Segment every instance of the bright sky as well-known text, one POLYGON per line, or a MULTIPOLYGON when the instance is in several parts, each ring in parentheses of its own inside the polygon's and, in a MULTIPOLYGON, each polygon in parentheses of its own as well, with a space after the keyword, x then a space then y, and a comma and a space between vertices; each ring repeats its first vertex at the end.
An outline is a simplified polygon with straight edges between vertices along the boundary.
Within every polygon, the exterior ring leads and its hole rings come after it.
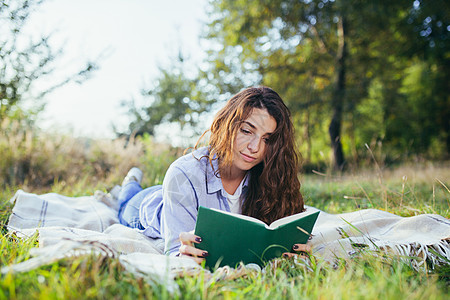
POLYGON ((54 38, 55 45, 64 45, 67 66, 93 59, 102 53, 106 53, 106 57, 100 60, 100 70, 96 71, 89 80, 80 85, 75 83, 64 86, 48 96, 46 110, 42 116, 44 128, 54 128, 60 131, 71 131, 76 135, 99 137, 113 137, 112 122, 124 130, 128 120, 125 109, 120 107, 121 101, 139 97, 140 90, 145 87, 158 75, 158 65, 165 64, 177 51, 180 45, 192 59, 200 61, 203 53, 200 46, 200 33, 206 17, 206 0, 47 0, 32 17, 29 25, 37 34, 55 31, 54 38))

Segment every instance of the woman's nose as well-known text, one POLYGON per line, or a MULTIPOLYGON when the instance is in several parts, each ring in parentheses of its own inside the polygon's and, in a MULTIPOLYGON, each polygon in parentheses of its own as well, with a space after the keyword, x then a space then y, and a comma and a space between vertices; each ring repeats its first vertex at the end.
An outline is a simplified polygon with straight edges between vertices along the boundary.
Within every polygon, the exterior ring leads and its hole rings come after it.
POLYGON ((257 137, 253 137, 249 142, 247 146, 247 147, 251 152, 255 153, 259 151, 260 141, 261 140, 257 137))

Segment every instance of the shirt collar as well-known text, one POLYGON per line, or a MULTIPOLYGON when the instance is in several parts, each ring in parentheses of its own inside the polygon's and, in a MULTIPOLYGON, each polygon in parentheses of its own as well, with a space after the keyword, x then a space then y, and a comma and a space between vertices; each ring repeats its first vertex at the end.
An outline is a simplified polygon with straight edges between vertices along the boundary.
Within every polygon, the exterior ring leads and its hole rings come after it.
MULTIPOLYGON (((215 174, 215 171, 219 170, 218 169, 218 160, 213 158, 212 163, 212 167, 209 161, 209 159, 205 159, 206 165, 206 170, 205 174, 206 178, 206 183, 207 193, 210 194, 216 193, 218 191, 223 189, 222 181, 221 181, 219 173, 215 174)), ((244 181, 242 187, 243 195, 246 191, 249 183, 250 174, 248 171, 245 177, 244 176, 244 181)))
POLYGON ((222 189, 222 183, 218 173, 216 177, 215 171, 219 170, 218 169, 218 160, 213 158, 212 162, 212 166, 209 160, 209 158, 207 158, 206 160, 205 158, 206 168, 206 174, 205 172, 206 179, 206 183, 207 193, 210 194, 216 193, 218 191, 222 189))

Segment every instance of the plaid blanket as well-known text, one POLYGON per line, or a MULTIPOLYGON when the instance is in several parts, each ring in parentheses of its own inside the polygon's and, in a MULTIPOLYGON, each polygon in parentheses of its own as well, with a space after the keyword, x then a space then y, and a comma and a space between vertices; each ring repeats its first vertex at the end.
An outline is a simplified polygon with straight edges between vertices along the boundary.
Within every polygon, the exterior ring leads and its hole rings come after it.
MULTIPOLYGON (((20 271, 26 271, 68 256, 74 256, 94 252, 118 258, 127 269, 136 274, 152 274, 154 278, 167 281, 181 272, 195 272, 203 269, 190 259, 162 255, 163 242, 146 237, 138 230, 119 225, 113 195, 96 192, 93 196, 75 197, 66 197, 55 193, 40 195, 32 194, 19 190, 11 200, 15 204, 8 225, 9 231, 21 237, 30 236, 39 231, 39 248, 32 249, 32 258, 26 261, 2 268, 2 273, 20 271)), ((366 249, 385 252, 397 255, 418 269, 427 269, 426 262, 432 265, 448 263, 450 259, 450 220, 438 215, 426 214, 410 217, 402 217, 379 210, 367 209, 343 214, 331 214, 321 211, 311 236, 310 243, 313 249, 313 255, 332 262, 339 258, 351 258, 366 249)), ((230 275, 229 268, 215 271, 230 275)), ((318 210, 313 207, 307 207, 307 210, 318 210)))

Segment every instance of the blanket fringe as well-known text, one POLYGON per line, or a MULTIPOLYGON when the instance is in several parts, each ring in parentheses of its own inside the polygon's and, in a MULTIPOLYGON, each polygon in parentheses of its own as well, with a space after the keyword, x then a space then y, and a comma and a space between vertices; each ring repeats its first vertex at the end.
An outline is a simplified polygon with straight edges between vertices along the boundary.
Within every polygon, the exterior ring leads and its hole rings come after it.
MULTIPOLYGON (((408 244, 385 244, 378 247, 381 250, 388 254, 393 254, 399 256, 402 261, 411 265, 416 270, 420 270, 425 271, 434 269, 438 266, 450 263, 450 244, 449 240, 442 240, 439 242, 431 245, 427 245, 416 242, 408 244)), ((374 242, 375 246, 378 243, 374 242)))

